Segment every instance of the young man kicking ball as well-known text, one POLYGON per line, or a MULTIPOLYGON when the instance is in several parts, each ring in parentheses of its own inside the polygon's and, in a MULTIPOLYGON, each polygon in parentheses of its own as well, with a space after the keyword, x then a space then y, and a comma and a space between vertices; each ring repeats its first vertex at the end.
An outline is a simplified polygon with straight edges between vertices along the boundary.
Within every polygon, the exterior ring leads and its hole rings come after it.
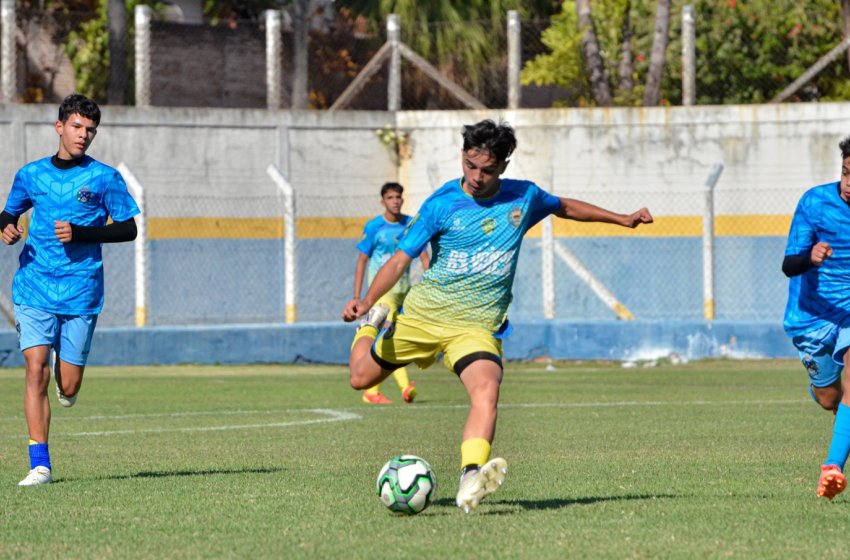
POLYGON ((455 504, 467 513, 504 483, 508 464, 503 458, 491 458, 491 446, 495 432, 499 391, 503 375, 501 338, 508 330, 506 316, 522 238, 531 227, 550 214, 566 219, 609 223, 631 228, 653 221, 645 207, 631 214, 618 214, 578 200, 553 196, 528 180, 500 179, 516 146, 514 131, 509 125, 486 120, 463 128, 463 147, 460 153, 463 177, 447 182, 425 201, 399 243, 399 249, 379 271, 364 298, 350 300, 343 311, 343 320, 352 321, 366 313, 392 286, 427 245, 432 245, 432 262, 422 281, 413 287, 404 300, 404 309, 393 325, 379 332, 374 327, 354 344, 350 357, 350 383, 354 389, 362 389, 384 380, 393 370, 415 362, 421 369, 430 366, 442 352, 445 365, 458 376, 469 396, 470 407, 461 442, 461 478, 455 504))

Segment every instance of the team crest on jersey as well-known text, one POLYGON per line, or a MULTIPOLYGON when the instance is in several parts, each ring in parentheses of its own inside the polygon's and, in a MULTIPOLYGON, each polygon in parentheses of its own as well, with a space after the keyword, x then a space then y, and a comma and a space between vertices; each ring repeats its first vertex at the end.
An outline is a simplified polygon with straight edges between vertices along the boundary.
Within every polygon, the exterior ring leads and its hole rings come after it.
POLYGON ((484 218, 481 223, 481 228, 483 232, 487 235, 492 234, 496 227, 496 220, 493 218, 484 218))
POLYGON ((92 204, 96 202, 96 194, 90 190, 87 186, 84 186, 78 190, 76 197, 77 201, 83 204, 92 204))
POLYGON ((509 221, 513 226, 518 228, 521 224, 523 215, 521 207, 515 207, 510 210, 509 215, 508 214, 509 221))

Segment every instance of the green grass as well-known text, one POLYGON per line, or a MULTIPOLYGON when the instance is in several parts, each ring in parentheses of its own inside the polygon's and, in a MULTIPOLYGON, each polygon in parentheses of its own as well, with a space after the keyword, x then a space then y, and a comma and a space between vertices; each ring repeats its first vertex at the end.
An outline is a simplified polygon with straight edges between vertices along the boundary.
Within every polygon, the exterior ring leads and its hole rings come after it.
MULTIPOLYGON (((0 558, 405 558, 807 558, 845 556, 850 516, 850 495, 831 502, 814 498, 817 475, 831 436, 832 417, 808 399, 805 372, 795 361, 721 362, 627 369, 611 364, 558 364, 554 372, 536 364, 510 364, 505 375, 494 455, 506 457, 511 468, 505 487, 468 516, 454 506, 461 430, 467 410, 465 393, 455 377, 441 368, 414 373, 421 395, 415 405, 366 406, 348 386, 345 368, 316 366, 89 368, 77 406, 67 410, 54 404, 51 449, 56 483, 35 489, 15 486, 28 470, 25 424, 21 410, 23 371, 0 368, 0 558), (417 517, 395 516, 383 508, 374 492, 375 477, 386 459, 401 452, 419 454, 431 462, 439 478, 437 502, 417 517)), ((399 402, 398 390, 390 378, 384 392, 399 402)))

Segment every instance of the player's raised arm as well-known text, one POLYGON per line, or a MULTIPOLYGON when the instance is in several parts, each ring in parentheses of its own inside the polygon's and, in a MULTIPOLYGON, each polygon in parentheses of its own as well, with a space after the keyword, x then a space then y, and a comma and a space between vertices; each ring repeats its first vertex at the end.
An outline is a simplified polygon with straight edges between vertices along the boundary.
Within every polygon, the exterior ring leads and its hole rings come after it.
POLYGON ((342 315, 344 321, 349 322, 366 313, 378 299, 390 290, 396 283, 413 260, 404 251, 398 250, 380 269, 372 282, 366 295, 363 299, 354 298, 347 303, 342 315))
POLYGON ((561 198, 561 208, 554 214, 561 218, 585 222, 596 222, 609 223, 625 227, 634 228, 641 224, 653 223, 652 215, 647 208, 643 208, 631 214, 619 214, 580 200, 568 198, 561 198))

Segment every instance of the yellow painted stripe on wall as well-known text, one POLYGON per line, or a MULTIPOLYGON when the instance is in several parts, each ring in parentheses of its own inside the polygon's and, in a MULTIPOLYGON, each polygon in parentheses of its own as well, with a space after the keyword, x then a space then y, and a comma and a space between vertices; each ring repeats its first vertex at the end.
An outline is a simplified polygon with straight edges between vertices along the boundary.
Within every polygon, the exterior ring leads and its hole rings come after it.
MULTIPOLYGON (((236 239, 281 239, 284 234, 284 221, 279 218, 230 218, 226 217, 186 218, 152 218, 147 221, 149 239, 204 239, 213 238, 236 239)), ((702 216, 658 216, 652 225, 639 227, 634 230, 627 230, 615 225, 557 220, 553 222, 555 237, 601 237, 624 236, 651 237, 702 237, 702 216)), ((715 217, 715 235, 720 236, 739 236, 743 237, 774 236, 783 237, 787 235, 791 221, 791 215, 723 215, 715 217)), ((350 217, 346 218, 301 218, 297 220, 296 231, 299 239, 345 238, 354 239, 359 238, 365 224, 371 217, 350 217)), ((537 224, 529 233, 529 237, 540 237, 541 225, 537 224)))

